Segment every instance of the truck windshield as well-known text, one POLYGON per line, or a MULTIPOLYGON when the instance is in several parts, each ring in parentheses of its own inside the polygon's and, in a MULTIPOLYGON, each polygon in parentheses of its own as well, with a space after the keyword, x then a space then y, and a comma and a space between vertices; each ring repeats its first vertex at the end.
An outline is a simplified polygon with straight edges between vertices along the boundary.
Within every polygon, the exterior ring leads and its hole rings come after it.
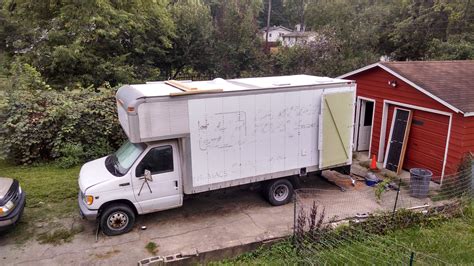
POLYGON ((146 145, 142 143, 138 144, 131 143, 127 141, 113 154, 106 160, 106 165, 110 165, 112 167, 107 167, 111 173, 117 176, 121 176, 125 174, 129 170, 132 165, 144 150, 146 145))

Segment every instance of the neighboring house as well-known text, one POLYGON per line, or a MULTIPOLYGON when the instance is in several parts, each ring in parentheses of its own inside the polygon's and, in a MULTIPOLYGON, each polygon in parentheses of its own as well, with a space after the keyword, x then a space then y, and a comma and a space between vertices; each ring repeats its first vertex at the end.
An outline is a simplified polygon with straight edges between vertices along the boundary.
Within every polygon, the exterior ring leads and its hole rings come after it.
POLYGON ((474 151, 474 86, 471 82, 474 74, 474 60, 464 61, 433 61, 379 62, 338 77, 357 81, 357 104, 354 137, 354 149, 358 151, 368 150, 370 155, 375 155, 378 162, 384 162, 384 167, 388 168, 400 165, 404 169, 418 167, 427 168, 434 173, 434 181, 442 182, 444 176, 455 173, 464 155, 474 151), (400 158, 398 165, 392 165, 396 157, 400 158))
MULTIPOLYGON (((282 26, 272 26, 274 27, 270 27, 268 31, 268 40, 270 43, 274 43, 281 42, 282 40, 282 36, 284 36, 286 34, 293 32, 293 30, 287 28, 282 26)), ((266 38, 266 28, 263 28, 261 31, 262 37, 264 41, 266 38)))
POLYGON ((286 47, 291 47, 297 45, 305 45, 312 41, 315 41, 316 37, 316 33, 314 32, 304 32, 294 31, 296 32, 289 33, 282 36, 282 45, 286 47))

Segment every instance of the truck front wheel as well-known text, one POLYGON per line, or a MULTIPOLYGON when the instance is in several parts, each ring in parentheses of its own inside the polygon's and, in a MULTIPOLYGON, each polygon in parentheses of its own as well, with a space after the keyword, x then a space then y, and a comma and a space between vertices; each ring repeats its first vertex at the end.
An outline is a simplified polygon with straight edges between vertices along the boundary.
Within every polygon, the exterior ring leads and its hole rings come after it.
POLYGON ((102 213, 100 217, 100 224, 101 228, 105 235, 111 236, 123 234, 129 232, 133 227, 135 220, 135 215, 132 209, 128 206, 124 204, 114 204, 105 208, 102 213))
POLYGON ((286 204, 290 202, 292 198, 293 194, 293 186, 291 182, 289 180, 285 179, 278 179, 280 180, 270 181, 267 185, 267 186, 265 190, 266 197, 270 203, 271 204, 275 206, 278 206, 286 204))

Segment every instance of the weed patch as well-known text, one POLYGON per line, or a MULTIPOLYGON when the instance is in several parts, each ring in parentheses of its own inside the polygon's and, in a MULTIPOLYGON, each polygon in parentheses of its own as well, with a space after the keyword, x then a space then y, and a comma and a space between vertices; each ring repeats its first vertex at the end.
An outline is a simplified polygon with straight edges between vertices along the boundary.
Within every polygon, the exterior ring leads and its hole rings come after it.
POLYGON ((39 243, 44 244, 51 244, 55 246, 65 243, 67 243, 71 242, 76 234, 82 232, 84 228, 80 227, 76 227, 78 228, 67 229, 63 228, 59 229, 54 230, 56 231, 40 234, 38 235, 37 240, 39 243))
POLYGON ((150 254, 155 255, 156 255, 158 251, 158 247, 160 247, 154 242, 152 241, 146 244, 145 248, 150 254))

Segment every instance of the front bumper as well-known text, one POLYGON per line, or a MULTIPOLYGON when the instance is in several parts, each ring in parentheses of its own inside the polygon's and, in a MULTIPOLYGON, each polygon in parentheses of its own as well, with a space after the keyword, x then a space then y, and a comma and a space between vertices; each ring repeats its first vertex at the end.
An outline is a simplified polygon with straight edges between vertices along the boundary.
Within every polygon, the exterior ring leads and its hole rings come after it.
POLYGON ((26 202, 26 193, 22 192, 20 196, 20 200, 18 204, 13 210, 11 213, 4 217, 0 217, 0 231, 6 230, 7 229, 14 225, 19 220, 22 215, 26 202))
POLYGON ((81 217, 86 219, 92 221, 96 220, 98 215, 98 210, 92 210, 88 209, 85 203, 82 198, 81 193, 82 192, 79 192, 78 197, 78 201, 80 212, 81 217))

